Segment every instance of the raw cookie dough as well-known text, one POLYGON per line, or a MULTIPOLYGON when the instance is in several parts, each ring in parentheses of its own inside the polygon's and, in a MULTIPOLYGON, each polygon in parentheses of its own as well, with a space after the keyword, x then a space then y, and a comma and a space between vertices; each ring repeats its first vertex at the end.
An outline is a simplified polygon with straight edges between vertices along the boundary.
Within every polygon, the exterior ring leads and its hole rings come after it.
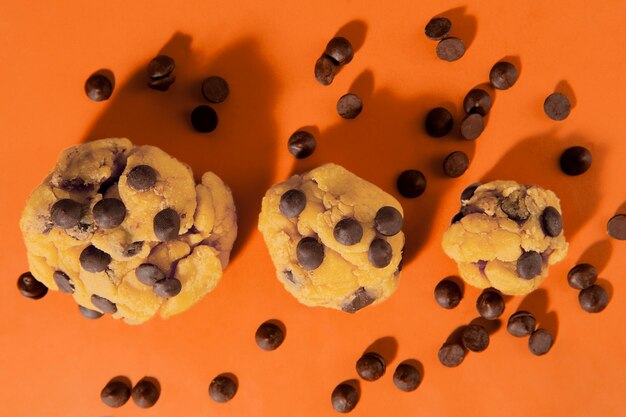
POLYGON ((484 184, 471 186, 463 191, 461 199, 462 205, 461 210, 454 218, 452 224, 443 235, 442 246, 446 254, 457 262, 460 275, 469 284, 479 288, 492 287, 507 295, 523 295, 535 290, 548 275, 548 266, 559 262, 567 255, 568 246, 563 231, 560 203, 558 198, 553 192, 534 185, 523 185, 513 181, 494 181, 484 184))
POLYGON ((158 313, 165 318, 185 311, 216 286, 228 261, 237 230, 235 207, 230 189, 212 172, 205 173, 200 184, 195 183, 191 169, 158 148, 151 146, 135 146, 126 138, 93 141, 64 150, 53 171, 30 195, 19 224, 26 244, 29 264, 32 274, 49 288, 70 294, 81 307, 110 314, 131 324, 140 324, 158 313))
POLYGON ((353 313, 371 304, 379 303, 392 295, 397 286, 404 241, 402 208, 397 200, 374 185, 360 178, 338 165, 326 164, 302 175, 296 175, 269 189, 263 199, 259 225, 277 272, 277 276, 288 291, 302 303, 309 306, 321 306, 353 313))

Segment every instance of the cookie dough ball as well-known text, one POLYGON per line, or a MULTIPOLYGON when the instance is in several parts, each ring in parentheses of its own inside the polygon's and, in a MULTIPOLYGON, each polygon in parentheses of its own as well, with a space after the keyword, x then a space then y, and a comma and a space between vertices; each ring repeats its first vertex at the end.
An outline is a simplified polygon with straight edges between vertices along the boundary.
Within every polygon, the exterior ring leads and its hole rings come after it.
POLYGON ((263 235, 279 279, 288 291, 302 303, 309 306, 321 306, 353 313, 369 305, 378 303, 388 298, 397 287, 404 240, 402 207, 397 200, 374 185, 360 178, 338 165, 326 164, 302 175, 296 175, 268 190, 263 200, 259 223, 259 229, 263 235))
POLYGON ((508 295, 523 295, 535 290, 548 275, 548 267, 562 260, 567 254, 568 246, 563 231, 560 202, 558 198, 553 192, 534 185, 523 185, 513 181, 495 181, 484 184, 470 186, 462 194, 462 205, 460 213, 456 215, 452 224, 443 235, 442 244, 445 253, 457 262, 460 274, 467 283, 479 288, 492 287, 508 295))
POLYGON ((148 146, 134 146, 128 139, 104 139, 72 147, 62 153, 52 173, 32 193, 22 214, 20 225, 26 245, 30 269, 34 276, 49 288, 70 294, 84 308, 110 314, 132 324, 142 323, 158 313, 165 318, 185 311, 216 286, 228 261, 237 230, 235 209, 231 192, 217 176, 209 172, 205 173, 200 184, 196 184, 190 168, 156 147, 148 146))

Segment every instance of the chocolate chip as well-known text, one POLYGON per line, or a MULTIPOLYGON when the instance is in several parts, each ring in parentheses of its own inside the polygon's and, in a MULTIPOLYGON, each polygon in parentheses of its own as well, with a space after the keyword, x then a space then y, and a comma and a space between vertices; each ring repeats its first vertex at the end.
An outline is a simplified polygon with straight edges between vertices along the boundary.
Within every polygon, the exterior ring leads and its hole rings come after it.
POLYGON ((523 337, 531 335, 535 329, 536 323, 535 317, 530 313, 526 311, 518 311, 510 316, 507 323, 507 331, 512 335, 516 337, 523 337))
POLYGON ((229 93, 229 86, 227 82, 222 78, 218 76, 212 76, 205 79, 202 84, 202 94, 204 98, 208 101, 212 103, 221 103, 228 97, 229 93))
POLYGON ((426 116, 424 126, 427 133, 432 137, 438 138, 447 135, 452 129, 454 123, 452 115, 448 110, 442 107, 436 107, 428 112, 426 116))
POLYGON ((376 298, 370 295, 364 287, 360 287, 356 292, 355 290, 354 296, 350 302, 342 306, 342 311, 350 313, 354 313, 368 306, 374 302, 376 298))
POLYGON ((176 81, 176 77, 173 73, 163 77, 150 80, 147 85, 152 89, 160 91, 167 91, 172 84, 176 81))
POLYGON ((316 140, 314 136, 310 133, 305 131, 295 131, 290 137, 288 141, 288 149, 290 153, 298 159, 303 159, 311 155, 315 151, 316 147, 316 140))
POLYGON ((568 273, 567 278, 569 286, 573 288, 582 290, 589 287, 595 283, 598 276, 598 272, 596 268, 592 265, 585 263, 574 266, 568 273))
POLYGON ((478 113, 473 113, 466 116, 461 123, 460 132, 462 137, 467 140, 474 140, 479 137, 484 130, 484 118, 478 113))
POLYGON ((487 289, 481 293, 481 294, 477 299, 476 304, 476 308, 479 314, 484 318, 488 320, 494 320, 501 316, 505 309, 505 305, 503 297, 497 292, 493 290, 487 289))
POLYGON ((55 271, 53 274, 53 278, 60 292, 71 294, 74 293, 74 285, 68 275, 61 271, 55 271))
POLYGON ((94 220, 97 226, 103 229, 115 228, 121 224, 125 218, 126 214, 126 208, 121 200, 114 198, 106 198, 96 203, 93 208, 93 214, 94 220))
POLYGON ((462 333, 462 342, 465 348, 472 351, 477 352, 483 351, 488 347, 489 343, 489 335, 487 331, 484 326, 476 324, 473 324, 466 326, 462 333))
POLYGON ((151 167, 147 165, 137 165, 130 170, 127 175, 127 185, 131 188, 137 191, 145 191, 152 188, 156 184, 157 178, 157 174, 156 170, 151 167))
POLYGON ((362 101, 360 97, 355 94, 350 93, 342 96, 338 101, 336 107, 337 112, 342 118, 347 119, 354 119, 361 113, 362 109, 362 101))
POLYGON ((42 283, 37 280, 29 271, 20 275, 17 282, 18 289, 23 296, 30 299, 37 300, 42 298, 48 293, 48 288, 42 283))
POLYGON ((182 284, 179 279, 173 278, 165 278, 158 281, 154 283, 153 292, 158 296, 167 299, 174 297, 180 293, 182 289, 182 284))
POLYGON ((299 265, 306 270, 313 270, 318 268, 324 260, 324 246, 316 238, 310 237, 305 237, 299 241, 296 248, 296 252, 299 265))
POLYGON ((459 221, 464 217, 464 213, 462 211, 455 214, 451 220, 451 224, 455 224, 454 223, 459 221))
POLYGON ((589 150, 581 146, 575 146, 567 149, 561 154, 560 161, 560 167, 563 172, 568 175, 573 176, 581 175, 589 169, 592 163, 592 156, 589 150))
POLYGON ((64 179, 60 182, 59 186, 62 190, 70 192, 77 192, 82 193, 91 191, 94 187, 94 184, 88 183, 82 178, 78 177, 76 178, 68 179, 64 179))
POLYGON ((500 206, 502 210, 507 216, 513 220, 518 221, 526 221, 530 216, 530 212, 526 205, 526 192, 522 190, 516 190, 512 192, 501 201, 500 206))
POLYGON ((331 58, 339 65, 344 65, 350 62, 353 58, 353 49, 351 43, 346 38, 342 37, 336 37, 331 39, 327 45, 325 51, 325 55, 331 58))
POLYGON ((226 375, 219 375, 210 382, 209 389, 209 394, 212 400, 216 402, 223 403, 230 401, 235 395, 237 391, 238 387, 236 382, 230 377, 226 375))
POLYGON ((198 105, 191 113, 191 122, 194 129, 199 132, 203 133, 207 133, 211 132, 215 130, 218 124, 218 116, 215 110, 211 107, 207 105, 198 105))
POLYGON ((447 36, 451 29, 452 23, 448 18, 442 17, 437 17, 439 18, 434 18, 429 21, 425 28, 425 34, 429 40, 440 40, 447 36))
POLYGON ((461 199, 461 202, 469 200, 472 198, 476 190, 476 189, 482 184, 478 182, 470 185, 462 191, 460 199, 461 199))
POLYGON ((158 78, 164 77, 172 73, 175 67, 175 61, 170 57, 166 55, 158 55, 149 62, 148 67, 148 76, 153 79, 158 78))
POLYGON ((446 176, 453 178, 456 178, 460 176, 468 169, 469 165, 469 158, 464 152, 460 151, 454 151, 447 156, 444 160, 443 165, 443 170, 446 176))
POLYGON ((331 403, 333 407, 337 412, 346 413, 352 411, 356 406, 359 400, 360 395, 356 388, 350 384, 346 383, 342 383, 337 386, 333 391, 331 395, 331 403))
POLYGON ((466 352, 464 348, 461 344, 457 343, 446 343, 439 349, 438 354, 438 358, 441 364, 447 367, 455 367, 459 365, 463 362, 466 352))
POLYGON ((554 237, 558 236, 562 230, 562 219, 561 215, 555 207, 549 206, 544 209, 541 215, 540 219, 543 231, 547 236, 554 237))
POLYGON ((112 94, 113 90, 113 85, 111 81, 105 75, 98 73, 93 73, 87 80, 84 88, 85 92, 90 99, 97 102, 104 101, 110 98, 112 94))
POLYGON ((324 54, 317 60, 315 66, 314 70, 315 78, 319 83, 326 86, 332 83, 338 69, 338 66, 333 59, 328 56, 324 54))
POLYGON ((137 241, 131 243, 127 245, 122 254, 126 257, 131 257, 136 255, 142 250, 144 242, 142 241, 137 241))
POLYGON ((445 61, 451 62, 455 61, 459 59, 464 55, 465 51, 465 46, 463 41, 455 37, 450 37, 440 40, 436 48, 436 53, 438 58, 445 61))
POLYGON ((538 356, 546 354, 551 348, 554 340, 552 335, 547 329, 539 328, 532 333, 528 341, 528 345, 529 349, 533 354, 538 356))
POLYGON ((255 340, 258 346, 262 349, 266 351, 272 351, 276 349, 283 343, 285 336, 284 332, 280 326, 271 322, 265 322, 259 326, 255 334, 255 340))
POLYGON ((597 313, 603 311, 606 307, 609 301, 608 294, 605 289, 599 286, 594 284, 580 291, 578 298, 581 308, 586 311, 592 313, 597 313))
POLYGON ((291 218, 299 215, 303 211, 306 206, 306 195, 302 191, 295 189, 290 189, 282 195, 280 200, 279 207, 280 212, 287 217, 291 218))
POLYGON ((401 231, 403 224, 403 219, 401 213, 396 208, 389 206, 384 206, 377 211, 374 221, 374 227, 379 233, 385 236, 393 236, 401 231))
POLYGON ((426 178, 420 171, 416 170, 406 170, 399 175, 396 185, 399 192, 403 197, 408 198, 415 198, 423 194, 426 188, 426 178))
POLYGON ((114 314, 117 312, 117 308, 116 304, 103 297, 94 294, 91 297, 91 301, 94 306, 99 309, 104 313, 109 314, 114 314))
POLYGON ((356 370, 359 376, 365 380, 370 381, 374 381, 378 379, 384 375, 386 368, 385 360, 382 356, 374 352, 368 352, 361 356, 356 363, 356 370))
POLYGON ((531 279, 539 275, 540 275, 542 267, 542 260, 541 256, 538 252, 534 251, 529 251, 523 253, 520 257, 517 262, 517 267, 516 267, 518 276, 525 279, 531 279))
POLYGON ((360 223, 356 219, 352 218, 344 218, 337 223, 334 228, 333 233, 335 240, 339 243, 343 245, 350 246, 354 245, 360 242, 362 238, 363 234, 363 229, 360 223))
POLYGON ((96 273, 104 271, 108 266, 111 261, 111 256, 92 245, 89 245, 84 249, 79 256, 79 261, 82 268, 87 271, 92 273, 96 273))
POLYGON ((393 376, 393 381, 395 386, 402 391, 406 392, 410 392, 415 390, 419 385, 421 381, 421 377, 420 373, 417 368, 412 365, 408 363, 402 363, 397 366, 393 376))
POLYGON ((165 241, 177 238, 180 230, 180 216, 176 211, 170 208, 165 208, 155 215, 153 222, 153 227, 156 237, 161 241, 165 241))
POLYGON ((157 266, 153 264, 147 263, 143 263, 136 268, 135 273, 137 279, 142 283, 149 286, 153 286, 158 281, 165 279, 166 277, 163 271, 157 266))
POLYGON ((569 113, 570 115, 571 107, 570 102, 566 96, 560 93, 552 93, 545 99, 544 104, 544 112, 549 118, 557 121, 561 121, 568 117, 569 113))
POLYGON ((504 61, 502 61, 495 64, 490 71, 489 77, 491 85, 495 88, 501 90, 505 90, 511 88, 516 82, 518 78, 518 72, 516 67, 512 63, 504 61))
POLYGON ((435 299, 438 305, 446 309, 451 309, 457 306, 460 302, 462 298, 461 290, 457 283, 451 280, 445 279, 440 281, 435 288, 434 293, 435 299))
POLYGON ((50 213, 52 222, 57 226, 66 229, 76 226, 80 222, 82 209, 82 205, 79 203, 71 199, 61 199, 54 203, 51 208, 50 213))
POLYGON ((607 232, 609 236, 615 239, 622 240, 626 240, 626 214, 617 214, 610 219, 607 223, 607 232))
POLYGON ((368 252, 368 259, 373 266, 377 268, 383 268, 389 265, 391 261, 392 257, 392 248, 390 244, 385 240, 380 238, 375 238, 371 243, 368 252))
POLYGON ((94 320, 99 318, 103 316, 103 313, 102 313, 98 311, 87 308, 81 305, 79 305, 79 311, 82 316, 90 320, 94 320))
POLYGON ((131 388, 121 377, 116 377, 107 383, 101 392, 101 399, 103 403, 110 407, 115 408, 121 407, 123 405, 128 401, 131 395, 131 388))
POLYGON ((149 377, 143 377, 132 389, 132 399, 136 405, 142 408, 149 408, 155 405, 160 396, 160 387, 158 382, 156 379, 149 377))
POLYGON ((467 94, 464 99, 463 104, 464 111, 468 114, 476 113, 482 116, 486 116, 490 110, 492 106, 492 101, 490 96, 488 92, 482 89, 471 89, 467 94))

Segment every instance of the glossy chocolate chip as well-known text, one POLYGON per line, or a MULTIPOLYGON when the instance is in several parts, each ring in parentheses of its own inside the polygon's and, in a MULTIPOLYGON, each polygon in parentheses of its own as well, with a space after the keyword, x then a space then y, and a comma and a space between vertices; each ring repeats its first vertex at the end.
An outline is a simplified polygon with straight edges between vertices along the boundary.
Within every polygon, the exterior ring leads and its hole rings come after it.
POLYGON ((332 83, 338 69, 338 66, 334 60, 328 56, 324 54, 317 60, 315 66, 314 71, 315 79, 321 84, 326 86, 332 83))
POLYGON ((446 343, 439 349, 438 354, 438 358, 441 364, 447 367, 455 367, 459 365, 463 362, 466 352, 464 347, 458 343, 446 343))
POLYGON ((506 197, 501 201, 500 206, 502 210, 507 216, 513 220, 518 221, 526 221, 530 216, 530 212, 526 204, 526 192, 521 190, 515 190, 506 197))
POLYGON ((408 363, 402 363, 397 366, 395 372, 394 370, 393 381, 395 386, 402 391, 406 392, 410 392, 416 390, 419 385, 421 381, 421 375, 416 367, 408 363))
POLYGON ((352 218, 344 218, 338 222, 335 226, 333 231, 333 235, 336 241, 341 244, 347 246, 351 246, 356 244, 360 242, 362 238, 363 234, 363 229, 360 223, 356 219, 352 218))
POLYGON ((583 263, 575 266, 568 272, 567 279, 569 286, 573 288, 581 290, 589 287, 595 283, 598 277, 598 272, 596 268, 591 264, 583 263))
POLYGON ((454 124, 452 114, 446 109, 442 107, 436 107, 428 112, 426 116, 424 126, 427 133, 432 137, 438 138, 447 135, 451 131, 454 124))
POLYGON ((134 403, 141 408, 149 408, 155 405, 160 396, 160 387, 158 382, 156 379, 149 377, 144 377, 133 387, 131 393, 134 403))
POLYGON ((368 259, 373 266, 377 268, 383 268, 389 265, 392 259, 393 254, 391 245, 385 240, 380 238, 375 238, 371 243, 368 252, 368 259))
POLYGON ((489 335, 487 331, 484 326, 476 324, 473 324, 466 326, 462 333, 462 342, 465 348, 474 352, 482 352, 488 347, 489 343, 489 335))
POLYGON ((350 62, 353 58, 354 53, 353 48, 349 40, 343 37, 335 37, 329 41, 326 47, 325 51, 325 55, 331 58, 339 65, 344 65, 350 62))
POLYGON ((306 206, 306 195, 302 191, 295 189, 290 189, 283 194, 280 199, 279 208, 280 212, 285 216, 290 218, 298 216, 302 212, 306 206))
POLYGON ((482 89, 471 89, 467 94, 464 99, 463 104, 464 111, 468 114, 476 113, 482 116, 486 116, 490 110, 492 106, 492 102, 491 97, 488 92, 482 89))
POLYGON ((560 93, 552 93, 545 99, 544 104, 544 111, 547 116, 552 120, 561 121, 567 118, 570 113, 571 109, 571 105, 567 97, 560 93))
POLYGON ((167 91, 172 84, 176 81, 176 76, 173 74, 169 74, 169 75, 159 78, 149 80, 147 85, 152 89, 159 91, 167 91))
POLYGON ((581 175, 589 169, 592 163, 592 156, 589 150, 581 146, 575 146, 567 149, 560 155, 560 167, 563 172, 568 175, 573 176, 581 175))
POLYGON ((103 313, 102 313, 98 311, 87 308, 81 305, 78 306, 80 314, 84 317, 90 320, 93 320, 98 319, 103 316, 103 313))
POLYGON ((270 322, 265 322, 259 326, 255 334, 255 340, 258 346, 262 349, 266 351, 272 351, 277 349, 283 342, 285 338, 285 334, 282 328, 278 325, 274 323, 270 322))
POLYGON ((495 64, 490 71, 489 77, 491 85, 495 88, 501 90, 505 90, 511 88, 516 82, 518 78, 518 70, 511 62, 502 61, 495 64))
POLYGON ((531 335, 534 330, 535 330, 536 322, 535 318, 532 313, 525 311, 518 311, 510 316, 507 323, 507 331, 512 335, 516 337, 525 337, 531 335))
POLYGON ((48 288, 42 283, 37 280, 29 271, 20 275, 17 282, 18 290, 24 297, 36 300, 43 298, 48 292, 48 288))
POLYGON ((448 18, 442 17, 438 17, 430 20, 426 26, 424 31, 427 38, 431 40, 440 40, 447 36, 451 29, 452 23, 448 18))
POLYGON ((528 346, 530 351, 535 355, 540 356, 546 354, 551 348, 553 344, 554 340, 553 336, 547 329, 539 328, 532 333, 528 341, 528 346))
POLYGON ((166 278, 165 273, 157 266, 153 264, 147 263, 143 263, 136 268, 135 273, 137 279, 142 283, 149 286, 154 286, 155 283, 166 278))
POLYGON ((360 395, 356 388, 352 385, 347 383, 342 383, 337 386, 333 391, 331 395, 331 403, 334 409, 338 412, 347 413, 353 410, 356 406, 358 404, 360 395))
POLYGON ((336 107, 337 112, 342 118, 347 119, 354 119, 361 113, 363 105, 361 99, 358 95, 351 93, 342 96, 338 101, 336 107))
POLYGON ((182 284, 179 279, 173 278, 165 278, 154 283, 153 290, 157 296, 167 299, 174 297, 180 293, 182 289, 182 284))
POLYGON ((158 55, 149 62, 147 71, 150 78, 159 78, 164 77, 168 75, 173 71, 175 67, 175 63, 174 59, 166 55, 158 55))
POLYGON ((547 236, 554 237, 558 236, 561 232, 563 227, 561 215, 557 209, 551 206, 547 206, 544 210, 541 215, 540 219, 543 231, 547 236))
POLYGON ((131 188, 138 191, 145 191, 152 188, 156 184, 157 178, 157 172, 151 167, 147 165, 137 165, 130 170, 127 175, 127 185, 131 188))
POLYGON ((111 256, 92 245, 89 245, 83 250, 79 256, 79 261, 81 266, 84 270, 92 273, 96 273, 104 271, 107 268, 111 261, 111 256))
POLYGON ((529 251, 523 253, 520 257, 517 262, 517 274, 522 278, 527 279, 531 279, 537 276, 541 273, 542 265, 542 260, 541 255, 537 252, 533 251, 529 251))
POLYGON ((399 175, 396 184, 398 190, 401 195, 406 198, 415 198, 423 194, 426 188, 426 178, 423 173, 417 170, 406 170, 399 175))
POLYGON ((55 225, 64 229, 71 228, 78 225, 81 219, 82 205, 79 203, 71 199, 61 199, 53 204, 50 211, 51 220, 55 225))
POLYGON ((305 237, 299 241, 296 248, 296 252, 299 265, 306 270, 313 270, 318 268, 324 260, 324 246, 316 238, 310 237, 305 237))
POLYGON ((104 101, 110 98, 112 94, 113 90, 113 84, 110 79, 103 74, 99 73, 95 73, 90 76, 87 80, 84 87, 85 92, 88 97, 92 100, 97 102, 104 101))
POLYGON ((117 308, 116 304, 103 297, 94 294, 91 297, 91 301, 94 306, 99 309, 104 313, 109 314, 114 314, 117 312, 117 308))
POLYGON ((470 185, 463 190, 460 198, 461 202, 469 200, 472 198, 476 190, 476 189, 482 184, 478 182, 470 185))
POLYGON ((53 274, 53 278, 59 290, 64 293, 70 294, 74 293, 74 285, 71 280, 69 276, 65 273, 61 271, 55 271, 53 274))
POLYGON ((626 240, 626 214, 617 214, 610 219, 607 223, 607 232, 609 236, 615 239, 620 240, 626 240))
POLYGON ((385 236, 393 236, 401 231, 403 224, 402 214, 395 208, 390 206, 384 206, 377 211, 374 221, 374 227, 379 233, 385 236))
POLYGON ((213 103, 220 103, 226 100, 229 94, 229 86, 227 82, 222 78, 218 76, 212 76, 205 79, 202 84, 202 95, 208 102, 213 103))
POLYGON ((101 391, 101 399, 104 404, 110 407, 115 408, 121 407, 123 405, 128 401, 131 395, 131 387, 121 377, 117 377, 109 381, 101 391))
POLYGON ((361 356, 356 363, 356 370, 358 375, 365 380, 370 381, 374 381, 378 379, 384 375, 386 368, 385 360, 382 356, 374 352, 368 352, 361 356))
POLYGON ((464 43, 461 39, 454 37, 448 37, 441 40, 438 44, 436 48, 436 54, 439 59, 446 61, 451 62, 455 61, 459 59, 464 55, 465 51, 465 47, 464 43))
POLYGON ((214 402, 224 403, 230 401, 234 397, 236 393, 238 388, 237 384, 234 379, 226 375, 219 375, 210 382, 209 389, 209 395, 214 402))
POLYGON ((444 279, 437 284, 434 291, 434 296, 436 301, 438 305, 446 309, 451 309, 457 306, 460 302, 462 298, 462 293, 460 288, 457 283, 453 281, 448 279, 444 279))
POLYGON ((468 169, 469 165, 469 158, 464 152, 460 151, 455 151, 446 156, 443 162, 443 171, 445 175, 451 178, 456 178, 460 176, 468 169))
POLYGON ((180 230, 180 216, 176 211, 170 208, 166 208, 155 215, 153 222, 153 227, 156 237, 161 241, 165 241, 177 238, 180 230))
POLYGON ((608 294, 605 289, 599 286, 594 284, 580 291, 578 297, 579 303, 582 309, 588 312, 592 313, 596 313, 600 312, 604 310, 608 304, 609 299, 608 294))
POLYGON ((103 229, 108 229, 117 227, 123 222, 126 216, 126 208, 121 200, 114 198, 106 198, 99 201, 93 206, 93 214, 94 220, 97 226, 103 229))
POLYGON ((207 105, 198 105, 191 113, 191 123, 194 129, 199 132, 204 133, 209 133, 215 130, 218 124, 218 116, 215 110, 211 107, 207 105))
POLYGON ((481 135, 484 130, 484 118, 478 113, 473 113, 466 116, 461 123, 460 132, 462 137, 467 140, 475 140, 481 135))
POLYGON ((505 307, 504 299, 496 290, 485 289, 477 299, 476 304, 476 308, 479 314, 484 318, 488 320, 494 320, 501 316, 504 311, 505 307))
POLYGON ((295 131, 290 137, 288 141, 288 149, 291 154, 298 159, 303 159, 308 157, 315 151, 316 147, 316 140, 314 136, 310 133, 306 131, 295 131))
POLYGON ((363 286, 355 292, 353 297, 351 301, 343 306, 342 307, 342 311, 349 313, 354 313, 368 306, 374 302, 376 298, 369 294, 369 293, 363 286))

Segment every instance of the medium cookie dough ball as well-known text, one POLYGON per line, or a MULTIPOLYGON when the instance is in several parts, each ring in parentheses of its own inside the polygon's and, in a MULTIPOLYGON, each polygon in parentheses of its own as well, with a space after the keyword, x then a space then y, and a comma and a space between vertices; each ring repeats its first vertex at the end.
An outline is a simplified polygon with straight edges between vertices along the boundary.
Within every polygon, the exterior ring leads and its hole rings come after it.
POLYGON ((32 193, 22 214, 20 225, 26 245, 30 269, 34 276, 49 288, 70 294, 81 307, 110 314, 132 324, 142 323, 158 313, 165 318, 185 311, 216 286, 228 261, 237 230, 235 208, 231 192, 217 176, 209 172, 205 173, 200 184, 196 184, 190 168, 156 147, 148 146, 134 146, 128 139, 104 139, 72 147, 62 153, 52 173, 32 193))
POLYGON ((534 185, 523 185, 513 181, 494 181, 480 185, 473 185, 464 190, 461 198, 462 204, 461 210, 454 218, 452 224, 443 235, 442 246, 446 254, 457 262, 460 274, 467 283, 479 288, 492 287, 508 295, 523 295, 535 290, 548 274, 548 266, 559 262, 567 255, 568 245, 563 232, 560 201, 553 192, 534 185))
POLYGON ((397 288, 400 265, 404 243, 402 207, 397 200, 374 185, 360 178, 338 165, 325 164, 302 175, 296 175, 268 190, 263 200, 259 226, 276 269, 278 278, 289 292, 305 305, 327 307, 353 313, 369 305, 378 303, 389 297, 397 288))

